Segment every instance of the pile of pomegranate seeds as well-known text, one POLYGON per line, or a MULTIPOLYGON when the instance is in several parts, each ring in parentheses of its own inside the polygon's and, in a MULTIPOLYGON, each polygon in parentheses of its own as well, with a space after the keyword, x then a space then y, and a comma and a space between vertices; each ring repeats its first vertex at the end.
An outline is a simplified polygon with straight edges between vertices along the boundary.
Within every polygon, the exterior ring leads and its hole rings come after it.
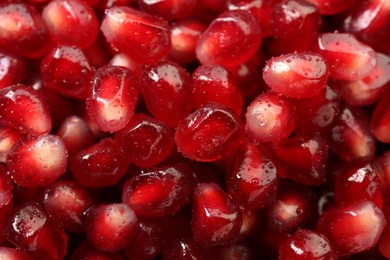
POLYGON ((206 259, 237 260, 268 259, 290 260, 299 259, 390 259, 390 215, 390 0, 22 0, 0 0, 0 259, 11 260, 90 260, 206 259))

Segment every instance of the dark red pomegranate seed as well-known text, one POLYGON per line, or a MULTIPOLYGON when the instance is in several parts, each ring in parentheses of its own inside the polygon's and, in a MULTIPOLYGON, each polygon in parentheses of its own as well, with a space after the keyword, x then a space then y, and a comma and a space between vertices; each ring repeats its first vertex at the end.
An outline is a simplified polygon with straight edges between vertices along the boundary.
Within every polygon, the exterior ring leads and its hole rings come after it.
POLYGON ((140 167, 151 167, 155 166, 171 155, 174 145, 173 135, 167 125, 162 122, 143 114, 135 114, 127 125, 116 133, 116 145, 120 154, 125 158, 140 167))
POLYGON ((247 208, 258 209, 269 205, 276 197, 278 185, 278 173, 276 167, 269 157, 265 154, 263 150, 252 143, 247 142, 237 150, 233 166, 226 178, 228 194, 232 196, 239 204, 247 208))
POLYGON ((153 64, 168 54, 171 45, 169 31, 170 29, 168 23, 159 17, 144 13, 126 6, 115 6, 105 11, 105 16, 101 24, 101 29, 104 35, 113 48, 126 54, 137 62, 145 64, 153 64))
POLYGON ((39 136, 26 136, 18 140, 8 155, 6 163, 14 182, 23 187, 31 187, 46 186, 52 183, 62 175, 66 171, 67 163, 67 152, 66 147, 61 138, 55 135, 46 134, 39 136))
POLYGON ((139 85, 136 78, 127 68, 114 66, 105 66, 98 69, 92 79, 92 87, 86 101, 87 109, 88 114, 93 122, 103 131, 114 132, 124 127, 133 115, 135 106, 138 99, 139 85))
POLYGON ((189 16, 193 11, 196 5, 197 1, 195 0, 168 0, 156 1, 142 0, 138 0, 138 2, 140 9, 148 13, 159 16, 167 20, 182 19, 189 16))
POLYGON ((72 46, 58 46, 48 53, 42 62, 41 69, 42 78, 44 86, 53 89, 66 96, 82 99, 86 98, 88 94, 91 79, 93 75, 93 69, 88 60, 83 50, 78 47, 72 46))
POLYGON ((235 113, 223 105, 215 103, 211 103, 200 108, 179 123, 178 127, 176 128, 175 139, 178 149, 185 157, 198 161, 215 161, 221 158, 225 154, 235 149, 241 143, 243 133, 241 121, 235 113))
POLYGON ((2 163, 6 163, 6 159, 9 152, 18 140, 22 135, 17 131, 14 128, 6 126, 0 126, 0 162, 2 163))
POLYGON ((319 9, 321 14, 328 15, 332 15, 340 13, 350 8, 359 2, 358 0, 307 0, 317 5, 319 9))
POLYGON ((41 96, 31 88, 29 86, 21 85, 15 85, 0 90, 0 122, 11 126, 23 133, 34 135, 38 135, 48 133, 51 131, 52 124, 47 105, 41 96))
POLYGON ((195 242, 193 238, 180 238, 182 239, 177 239, 175 240, 171 243, 166 246, 162 252, 162 259, 166 260, 181 259, 185 260, 186 259, 198 260, 205 259, 207 256, 209 252, 206 251, 209 251, 202 248, 195 242))
POLYGON ((382 234, 382 236, 378 246, 381 253, 386 259, 390 258, 390 225, 386 225, 386 226, 382 234))
POLYGON ((242 260, 246 260, 255 259, 255 254, 253 248, 251 248, 248 244, 244 243, 236 243, 232 245, 227 247, 221 247, 217 248, 217 253, 216 251, 217 259, 242 260))
POLYGON ((54 42, 55 42, 59 45, 75 45, 84 48, 86 48, 90 46, 96 38, 98 31, 98 22, 95 14, 93 10, 85 1, 77 0, 55 0, 48 3, 43 10, 42 16, 48 28, 50 34, 54 42))
POLYGON ((383 212, 379 209, 370 201, 363 201, 359 202, 352 202, 339 206, 333 207, 325 211, 319 218, 317 226, 317 230, 326 236, 335 250, 338 256, 345 256, 354 254, 368 250, 376 245, 384 229, 386 222, 383 212))
POLYGON ((142 92, 148 111, 157 119, 163 121, 172 127, 177 126, 179 120, 187 116, 191 111, 193 107, 192 96, 192 84, 191 79, 187 71, 177 64, 169 61, 161 61, 153 66, 145 69, 142 78, 142 92))
POLYGON ((24 252, 13 248, 7 247, 0 247, 0 259, 13 260, 33 260, 33 258, 31 256, 24 252))
POLYGON ((100 142, 80 151, 73 156, 70 161, 70 168, 74 176, 83 186, 92 187, 102 187, 116 184, 124 175, 128 165, 128 162, 126 161, 117 153, 112 139, 107 138, 100 141, 100 142))
POLYGON ((279 260, 288 260, 309 259, 318 260, 322 259, 331 260, 336 260, 337 258, 334 250, 328 239, 323 235, 317 232, 311 230, 305 229, 299 229, 289 238, 283 242, 279 249, 279 260))
POLYGON ((241 114, 243 106, 243 99, 240 90, 235 82, 232 74, 224 67, 220 65, 201 65, 196 69, 192 75, 193 87, 193 96, 196 109, 201 107, 211 102, 219 103, 224 105, 235 111, 237 114, 241 114))
POLYGON ((196 54, 199 61, 203 64, 223 64, 226 66, 235 66, 244 63, 254 54, 261 44, 261 31, 258 22, 252 14, 247 11, 239 10, 227 11, 223 13, 214 20, 200 37, 196 49, 196 54))
POLYGON ((139 173, 139 174, 130 178, 125 184, 122 195, 122 200, 131 207, 138 216, 147 217, 158 217, 172 215, 178 211, 190 201, 190 197, 194 188, 194 178, 188 165, 182 163, 178 163, 171 166, 165 166, 151 170, 139 173))
POLYGON ((135 236, 138 226, 138 222, 137 217, 132 209, 128 205, 121 203, 114 204, 101 204, 91 207, 86 214, 85 226, 87 237, 96 248, 105 251, 111 251, 113 252, 123 248, 128 243, 130 243, 135 236))
MULTIPOLYGON (((0 166, 0 230, 4 230, 6 225, 7 220, 11 210, 14 203, 13 193, 13 189, 12 180, 8 174, 7 175, 8 170, 5 166, 1 165, 0 166)), ((0 234, 0 246, 7 246, 7 240, 3 231, 0 234)), ((1 252, 0 254, 0 260, 1 258, 1 252)))
POLYGON ((10 53, 4 52, 0 52, 0 89, 13 85, 20 83, 25 76, 25 74, 27 70, 25 62, 22 58, 16 55, 10 53))
POLYGON ((383 188, 386 194, 387 193, 390 191, 390 152, 389 150, 384 153, 384 154, 377 158, 376 162, 379 164, 380 170, 380 179, 384 182, 384 186, 383 188))
POLYGON ((238 238, 242 221, 242 217, 239 210, 236 205, 234 205, 228 196, 221 187, 214 183, 204 183, 197 186, 194 192, 192 215, 192 223, 191 221, 193 235, 195 239, 201 246, 206 248, 218 245, 227 245, 233 243, 238 238))
POLYGON ((114 260, 112 259, 119 260, 125 260, 124 256, 119 252, 121 251, 113 252, 107 252, 97 249, 87 240, 86 240, 78 247, 76 249, 73 253, 70 259, 73 260, 114 260))
POLYGON ((390 91, 383 96, 375 106, 373 113, 370 120, 370 125, 371 131, 377 140, 384 143, 390 143, 390 131, 389 133, 390 126, 389 122, 390 112, 390 108, 389 104, 390 98, 390 91))
POLYGON ((67 251, 68 238, 65 232, 58 227, 55 223, 50 221, 42 206, 37 203, 29 203, 22 206, 15 208, 10 218, 5 231, 8 240, 17 247, 28 252, 34 259, 63 259, 67 251))

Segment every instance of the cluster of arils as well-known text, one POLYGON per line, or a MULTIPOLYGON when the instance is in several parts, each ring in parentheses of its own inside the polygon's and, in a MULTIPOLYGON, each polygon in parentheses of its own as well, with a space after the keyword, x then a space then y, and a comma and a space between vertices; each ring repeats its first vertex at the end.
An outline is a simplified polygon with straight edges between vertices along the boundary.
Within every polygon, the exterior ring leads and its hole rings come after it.
POLYGON ((373 259, 390 258, 390 205, 390 55, 390 0, 13 0, 0 0, 0 259, 17 260, 100 259, 104 260, 189 259, 247 260, 252 259, 373 259))

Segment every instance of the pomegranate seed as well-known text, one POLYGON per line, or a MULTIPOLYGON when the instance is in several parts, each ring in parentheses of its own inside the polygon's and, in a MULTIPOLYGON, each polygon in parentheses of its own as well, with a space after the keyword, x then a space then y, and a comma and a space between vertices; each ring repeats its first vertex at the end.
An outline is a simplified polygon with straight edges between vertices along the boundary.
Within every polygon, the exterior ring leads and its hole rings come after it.
POLYGON ((61 138, 55 135, 46 134, 39 136, 31 136, 21 137, 8 154, 6 163, 10 171, 10 174, 16 184, 25 187, 29 187, 46 186, 52 183, 57 179, 65 172, 67 164, 67 152, 66 147, 61 138))
POLYGON ((137 62, 145 64, 153 64, 168 54, 171 45, 169 32, 170 28, 166 21, 157 16, 150 15, 128 7, 126 6, 116 6, 106 10, 106 14, 101 25, 101 29, 104 35, 113 48, 124 53, 137 62))
POLYGON ((181 67, 177 64, 167 61, 161 61, 153 66, 145 69, 142 79, 142 93, 148 110, 155 118, 164 122, 173 127, 177 126, 178 121, 187 116, 191 111, 193 107, 192 96, 192 84, 189 74, 181 67))
POLYGON ((215 183, 204 183, 198 185, 194 191, 192 215, 192 223, 191 221, 193 235, 196 241, 203 247, 212 247, 218 245, 227 245, 233 243, 238 238, 242 221, 242 217, 237 207, 231 201, 226 193, 215 183))
POLYGON ((55 223, 50 222, 42 206, 37 203, 29 203, 15 209, 10 218, 5 230, 7 238, 10 242, 19 248, 26 251, 35 259, 63 259, 66 253, 68 241, 68 238, 64 231, 58 228, 55 223))
POLYGON ((369 157, 373 157, 375 152, 375 141, 370 131, 368 122, 367 121, 367 117, 364 111, 358 108, 345 106, 341 110, 339 115, 336 119, 331 129, 331 136, 329 143, 331 150, 342 159, 346 161, 350 161, 361 158, 369 157))
POLYGON ((357 40, 356 37, 351 34, 345 33, 323 33, 318 36, 318 39, 315 47, 330 66, 329 65, 330 77, 332 78, 352 81, 361 79, 373 72, 377 63, 375 52, 372 48, 357 40))
POLYGON ((377 158, 376 162, 378 163, 379 171, 379 173, 383 173, 384 174, 379 174, 381 181, 384 182, 384 186, 383 188, 385 192, 388 192, 390 188, 390 151, 386 151, 384 154, 377 158))
POLYGON ((328 146, 325 139, 324 139, 318 134, 313 137, 309 138, 296 137, 285 139, 279 142, 271 144, 270 147, 276 160, 276 164, 278 167, 280 177, 284 178, 288 178, 300 183, 308 185, 320 185, 325 182, 325 165, 328 158, 328 146))
POLYGON ((247 135, 258 142, 269 142, 281 140, 289 136, 293 130, 295 126, 296 115, 295 110, 295 105, 288 99, 271 92, 267 92, 260 95, 248 106, 246 114, 246 124, 245 126, 247 135))
POLYGON ((127 168, 128 164, 115 150, 113 140, 108 138, 100 140, 100 142, 80 151, 73 156, 70 161, 70 168, 74 176, 83 186, 90 187, 102 187, 116 184, 124 175, 127 168))
POLYGON ((9 152, 18 140, 22 135, 14 129, 10 127, 6 126, 0 126, 0 162, 2 163, 6 163, 6 159, 9 152))
POLYGON ((87 240, 86 240, 75 250, 70 259, 73 260, 91 260, 95 259, 102 260, 113 260, 111 259, 120 260, 124 260, 124 258, 120 252, 107 252, 97 249, 87 240))
POLYGON ((258 224, 259 221, 258 214, 256 210, 249 209, 243 208, 245 207, 239 206, 242 216, 242 223, 239 234, 238 241, 245 241, 251 234, 259 223, 258 224))
POLYGON ((163 123, 144 114, 136 114, 131 119, 128 125, 116 133, 116 144, 121 155, 135 164, 140 167, 152 167, 158 164, 167 158, 172 152, 174 145, 173 137, 169 128, 163 123))
POLYGON ((373 113, 371 117, 371 121, 370 124, 371 130, 376 139, 384 143, 390 143, 390 135, 388 129, 390 129, 390 125, 388 119, 390 115, 390 108, 389 104, 390 96, 390 92, 389 92, 383 96, 375 106, 373 113))
POLYGON ((109 62, 109 65, 120 67, 124 67, 128 69, 134 74, 139 77, 142 73, 142 68, 143 66, 141 64, 137 63, 126 55, 122 53, 116 53, 109 62))
POLYGON ((279 249, 279 259, 282 260, 308 259, 319 260, 319 259, 336 260, 337 258, 335 252, 332 247, 328 239, 323 235, 317 232, 305 229, 298 229, 290 238, 283 242, 279 249))
POLYGON ((15 260, 33 260, 33 258, 31 256, 24 252, 19 250, 7 247, 0 247, 0 259, 15 260))
POLYGON ((325 235, 327 237, 334 248, 338 256, 344 256, 354 254, 368 250, 376 245, 384 229, 386 222, 384 215, 381 210, 376 207, 371 201, 362 201, 360 202, 352 202, 339 206, 333 207, 325 211, 319 218, 317 226, 318 231, 325 235))
POLYGON ((0 52, 0 89, 5 88, 9 86, 17 84, 21 82, 25 75, 26 69, 26 65, 24 59, 16 55, 9 53, 4 52, 0 52))
POLYGON ((93 10, 86 2, 78 0, 55 0, 48 3, 43 10, 42 16, 48 28, 52 39, 59 45, 75 45, 82 48, 86 48, 90 46, 96 38, 98 31, 98 22, 93 10))
POLYGON ((39 12, 31 5, 21 2, 11 2, 13 1, 0 4, 0 19, 3 23, 0 27, 0 46, 2 50, 9 51, 23 57, 32 58, 38 58, 48 51, 50 44, 49 34, 48 33, 47 28, 39 12))
POLYGON ((340 13, 350 8, 359 2, 356 0, 307 0, 317 5, 319 9, 321 14, 328 15, 332 15, 340 13))
POLYGON ((50 217, 60 226, 66 230, 78 232, 84 231, 83 222, 83 213, 93 202, 92 194, 76 182, 72 180, 60 180, 46 187, 43 198, 43 204, 50 217))
POLYGON ((11 126, 23 133, 34 135, 38 135, 48 133, 51 131, 52 124, 47 105, 39 94, 29 87, 24 85, 15 85, 0 90, 0 122, 11 126))
POLYGON ((255 54, 261 43, 261 33, 259 25, 254 16, 247 11, 237 10, 233 11, 227 11, 223 13, 214 20, 200 37, 196 49, 196 56, 202 64, 223 64, 226 66, 234 66, 242 64, 255 54))
POLYGON ((175 139, 178 149, 185 157, 198 161, 215 161, 219 159, 226 153, 235 149, 240 143, 242 139, 242 125, 237 115, 225 106, 215 103, 211 103, 200 108, 179 123, 178 127, 176 128, 175 139))
POLYGON ((82 99, 86 98, 88 93, 90 82, 93 75, 93 69, 88 61, 86 55, 81 48, 73 46, 58 46, 49 53, 47 55, 42 62, 41 69, 42 79, 45 87, 53 89, 66 96, 82 99))
POLYGON ((132 209, 128 205, 120 203, 114 204, 102 204, 91 207, 86 214, 85 225, 87 237, 96 248, 105 251, 116 251, 122 248, 134 238, 138 227, 138 222, 137 217, 132 209))
POLYGON ((386 259, 390 258, 390 226, 388 225, 387 224, 384 230, 380 241, 378 246, 381 253, 386 259))
MULTIPOLYGON (((0 164, 0 230, 4 231, 6 224, 7 226, 6 222, 9 217, 10 211, 12 210, 12 206, 14 203, 13 188, 12 181, 10 177, 7 173, 8 169, 4 166, 0 164)), ((0 246, 8 246, 7 245, 7 240, 5 235, 3 231, 0 234, 0 246)), ((1 247, 0 248, 0 260, 2 255, 1 251, 1 247)))
POLYGON ((246 244, 240 243, 236 243, 236 244, 226 247, 222 247, 218 248, 218 252, 217 253, 218 259, 240 260, 246 260, 255 259, 254 253, 252 249, 246 244))
POLYGON ((125 184, 122 196, 123 202, 130 206, 138 216, 147 217, 158 217, 172 215, 178 211, 184 206, 189 203, 194 186, 194 180, 189 166, 183 163, 179 163, 171 166, 166 166, 143 172, 129 179, 125 184))
POLYGON ((185 65, 196 62, 196 56, 195 51, 198 39, 202 33, 206 30, 207 26, 203 22, 193 19, 184 19, 176 22, 172 24, 170 36, 172 45, 168 55, 169 59, 182 65, 185 65))
POLYGON ((88 114, 93 122, 103 131, 114 132, 124 127, 133 115, 135 106, 138 98, 139 87, 135 77, 127 68, 111 66, 100 67, 96 72, 92 80, 92 89, 86 101, 88 114))
POLYGON ((276 168, 274 164, 261 149, 252 143, 247 142, 237 151, 232 170, 230 172, 227 177, 227 188, 228 194, 232 196, 241 205, 254 209, 262 208, 270 204, 276 197, 278 182, 278 176, 276 168))
POLYGON ((304 98, 311 97, 315 95, 325 88, 327 79, 329 74, 327 65, 322 57, 318 54, 302 53, 286 54, 279 57, 273 58, 267 62, 263 72, 263 77, 266 83, 270 86, 273 91, 280 93, 285 96, 299 98, 304 98))
POLYGON ((151 14, 159 16, 167 20, 172 20, 177 19, 179 20, 189 16, 193 11, 196 5, 197 1, 195 0, 166 0, 158 1, 138 0, 138 4, 141 10, 151 14))
POLYGON ((225 67, 218 65, 202 65, 197 68, 194 72, 192 76, 193 84, 193 92, 195 104, 195 108, 199 108, 207 104, 207 103, 214 102, 222 104, 228 107, 234 111, 238 114, 241 114, 243 106, 243 99, 240 91, 233 78, 233 77, 225 67))

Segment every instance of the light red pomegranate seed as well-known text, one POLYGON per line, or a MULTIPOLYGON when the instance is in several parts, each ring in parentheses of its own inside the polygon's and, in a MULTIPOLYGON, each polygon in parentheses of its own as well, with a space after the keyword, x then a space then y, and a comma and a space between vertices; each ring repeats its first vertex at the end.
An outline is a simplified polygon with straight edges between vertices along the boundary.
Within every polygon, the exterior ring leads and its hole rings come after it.
POLYGON ((138 98, 139 86, 137 80, 130 70, 122 67, 110 66, 105 66, 98 69, 92 79, 92 87, 86 101, 87 109, 88 114, 93 122, 103 131, 114 132, 124 127, 133 115, 135 106, 138 98))
POLYGON ((13 248, 7 247, 0 247, 0 259, 15 260, 33 260, 33 258, 31 256, 24 252, 13 248))
POLYGON ((242 123, 235 113, 223 105, 216 103, 211 103, 200 108, 179 123, 178 127, 176 128, 175 141, 179 151, 186 157, 198 161, 215 161, 222 157, 222 155, 233 150, 239 145, 242 140, 242 123))
POLYGON ((203 247, 212 247, 218 245, 227 245, 233 243, 238 238, 242 221, 242 217, 239 210, 236 205, 234 205, 225 192, 216 183, 204 183, 197 186, 194 192, 192 215, 192 223, 191 221, 193 235, 196 241, 203 247))
POLYGON ((190 196, 195 186, 193 177, 189 166, 183 163, 178 163, 171 166, 165 166, 153 169, 153 170, 142 172, 130 178, 125 184, 123 189, 122 198, 123 202, 130 206, 138 216, 147 217, 159 217, 172 215, 178 211, 190 201, 190 196))
POLYGON ((246 116, 246 124, 245 126, 247 135, 259 143, 277 141, 289 136, 295 127, 296 114, 295 112, 296 108, 292 101, 284 97, 272 92, 267 92, 260 95, 247 107, 246 116))
POLYGON ((6 163, 14 182, 23 187, 31 187, 46 186, 52 183, 62 175, 66 171, 67 163, 67 152, 66 147, 61 138, 55 135, 46 134, 39 136, 27 136, 20 138, 8 154, 6 163))
POLYGON ((325 211, 319 218, 317 226, 317 230, 326 236, 334 248, 338 256, 343 256, 350 255, 365 251, 375 246, 379 239, 384 229, 386 222, 383 212, 379 209, 370 201, 363 201, 361 202, 352 202, 339 206, 333 207, 325 211))
POLYGON ((110 260, 114 259, 119 260, 125 260, 124 256, 119 252, 121 251, 113 252, 107 252, 97 249, 87 240, 82 243, 76 249, 73 253, 70 259, 73 260, 81 260, 79 259, 88 260, 98 259, 101 260, 110 260))
POLYGON ((51 131, 52 124, 47 105, 41 96, 31 88, 29 86, 21 85, 15 85, 0 90, 0 122, 11 126, 15 128, 20 132, 34 135, 38 135, 48 133, 51 131))
POLYGON ((98 22, 95 14, 93 10, 85 1, 77 0, 56 0, 48 3, 43 10, 42 16, 53 40, 55 42, 59 45, 75 45, 84 48, 86 48, 90 46, 96 38, 98 31, 98 22))
POLYGON ((111 251, 113 252, 123 248, 128 243, 130 243, 135 236, 138 226, 138 220, 132 209, 128 205, 121 203, 117 203, 113 204, 101 204, 93 206, 88 210, 85 221, 85 226, 87 237, 96 248, 105 251, 111 251))
POLYGON ((151 14, 159 16, 167 20, 172 20, 176 19, 179 20, 188 17, 193 11, 196 5, 197 1, 195 0, 168 0, 156 1, 142 0, 138 0, 138 4, 141 10, 151 14))
POLYGON ((214 20, 200 37, 196 49, 196 55, 199 61, 203 64, 223 64, 226 66, 233 66, 241 64, 245 62, 254 54, 261 44, 261 31, 258 22, 252 14, 247 11, 237 10, 233 11, 227 11, 223 13, 214 20))
POLYGON ((126 6, 115 6, 105 11, 105 16, 101 24, 101 29, 104 35, 113 48, 126 54, 137 62, 145 64, 153 64, 168 54, 171 45, 169 31, 170 29, 168 23, 159 17, 144 13, 126 6))

